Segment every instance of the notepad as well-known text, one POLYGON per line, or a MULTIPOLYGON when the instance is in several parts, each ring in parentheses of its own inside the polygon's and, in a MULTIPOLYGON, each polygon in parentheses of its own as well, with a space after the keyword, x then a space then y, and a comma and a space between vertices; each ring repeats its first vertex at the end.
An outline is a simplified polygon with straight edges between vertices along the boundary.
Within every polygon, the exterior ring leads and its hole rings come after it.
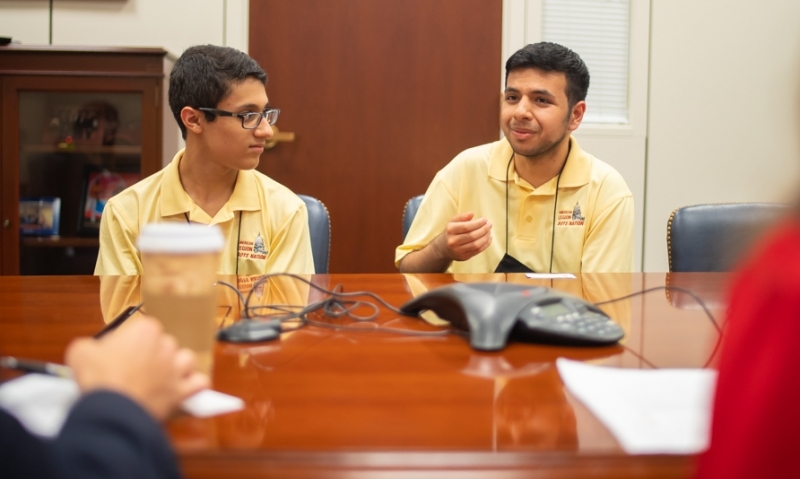
MULTIPOLYGON (((39 436, 52 438, 58 435, 72 406, 80 398, 80 391, 74 380, 39 374, 28 374, 0 385, 0 406, 18 419, 27 430, 39 436)), ((180 408, 195 417, 208 417, 244 409, 244 401, 237 397, 216 391, 206 389, 186 399, 180 408)))

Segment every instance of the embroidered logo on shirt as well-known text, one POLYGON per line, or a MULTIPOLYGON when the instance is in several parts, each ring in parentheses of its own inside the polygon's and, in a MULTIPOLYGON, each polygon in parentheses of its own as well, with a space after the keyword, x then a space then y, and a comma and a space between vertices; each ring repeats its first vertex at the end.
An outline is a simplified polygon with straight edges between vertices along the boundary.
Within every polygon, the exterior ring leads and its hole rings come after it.
POLYGON ((557 226, 580 226, 584 225, 585 219, 581 212, 580 204, 576 203, 572 210, 559 210, 558 213, 557 226))
POLYGON ((266 254, 266 251, 264 246, 264 242, 259 232, 254 242, 253 251, 254 253, 265 254, 266 254))
POLYGON ((259 232, 253 242, 244 240, 239 241, 238 256, 239 258, 260 260, 265 260, 268 252, 265 247, 264 241, 259 232))

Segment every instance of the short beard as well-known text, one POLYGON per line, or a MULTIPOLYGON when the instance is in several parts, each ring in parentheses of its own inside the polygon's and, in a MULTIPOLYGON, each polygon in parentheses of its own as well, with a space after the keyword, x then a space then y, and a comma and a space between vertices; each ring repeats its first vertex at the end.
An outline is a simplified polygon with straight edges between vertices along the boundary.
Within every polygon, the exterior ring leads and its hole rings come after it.
POLYGON ((532 150, 525 151, 521 151, 514 148, 512 143, 512 149, 516 155, 520 155, 527 158, 531 160, 536 160, 545 157, 562 142, 567 135, 566 129, 563 135, 555 141, 548 144, 532 150))
POLYGON ((526 151, 519 151, 514 148, 513 144, 509 141, 515 154, 525 157, 531 160, 537 160, 544 157, 559 145, 569 133, 567 126, 569 123, 571 116, 571 108, 566 117, 562 125, 564 128, 563 134, 555 141, 532 150, 526 151))

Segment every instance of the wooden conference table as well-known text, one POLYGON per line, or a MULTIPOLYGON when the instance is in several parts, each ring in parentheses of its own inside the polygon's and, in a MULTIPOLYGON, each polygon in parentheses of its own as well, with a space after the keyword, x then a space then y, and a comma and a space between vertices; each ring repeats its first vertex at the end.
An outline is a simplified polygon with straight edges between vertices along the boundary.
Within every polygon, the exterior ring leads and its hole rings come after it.
MULTIPOLYGON (((708 363, 720 335, 692 297, 682 291, 661 289, 602 307, 627 330, 622 343, 613 347, 581 348, 512 343, 500 352, 475 352, 462 336, 419 337, 378 330, 374 326, 430 332, 437 329, 419 319, 403 317, 382 308, 372 324, 358 324, 359 330, 338 330, 310 325, 282 336, 279 340, 254 344, 216 344, 213 388, 243 398, 247 406, 242 411, 206 419, 179 416, 166 425, 188 478, 313 477, 582 477, 605 478, 642 477, 686 477, 694 469, 694 456, 626 454, 602 424, 566 391, 553 364, 557 356, 624 368, 702 367, 708 363)), ((70 338, 93 334, 103 326, 100 279, 89 276, 66 277, 0 277, 0 350, 5 354, 60 362, 70 338)), ((721 322, 728 274, 583 274, 576 279, 532 280, 520 275, 315 275, 312 282, 325 287, 342 285, 345 292, 370 290, 397 307, 424 290, 456 281, 499 281, 550 286, 598 302, 665 285, 693 290, 721 322)), ((318 294, 287 278, 272 281, 253 296, 264 304, 281 301, 310 301, 318 294)), ((109 315, 136 298, 138 278, 121 278, 123 285, 103 279, 103 311, 109 315)), ((236 320, 239 310, 234 294, 220 293, 220 325, 236 320)), ((346 326, 354 321, 313 315, 315 319, 346 326)), ((239 279, 238 287, 247 290, 247 280, 239 279)))

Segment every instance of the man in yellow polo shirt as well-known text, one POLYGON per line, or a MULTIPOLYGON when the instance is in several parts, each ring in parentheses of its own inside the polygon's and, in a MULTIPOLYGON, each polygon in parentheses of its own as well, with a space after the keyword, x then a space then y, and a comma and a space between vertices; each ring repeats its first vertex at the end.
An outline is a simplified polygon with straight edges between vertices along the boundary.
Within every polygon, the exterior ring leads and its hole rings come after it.
POLYGON ((629 272, 633 270, 633 236, 634 210, 632 194, 620 174, 610 166, 583 151, 571 134, 580 124, 586 109, 585 99, 589 84, 589 71, 577 54, 560 45, 544 42, 526 46, 512 55, 506 63, 506 82, 501 111, 501 123, 505 139, 464 151, 438 172, 428 189, 403 244, 397 248, 395 262, 401 272, 441 272, 464 273, 510 272, 629 272))
POLYGON ((136 242, 141 227, 146 223, 175 221, 220 226, 226 238, 218 273, 250 275, 273 272, 314 273, 307 214, 304 202, 287 188, 255 170, 264 149, 264 142, 273 136, 272 127, 281 111, 270 106, 265 88, 267 75, 251 57, 232 48, 206 45, 188 48, 174 65, 169 81, 169 103, 187 146, 161 171, 143 180, 110 199, 104 208, 100 229, 100 248, 95 275, 137 275, 142 273, 142 265, 136 242))

